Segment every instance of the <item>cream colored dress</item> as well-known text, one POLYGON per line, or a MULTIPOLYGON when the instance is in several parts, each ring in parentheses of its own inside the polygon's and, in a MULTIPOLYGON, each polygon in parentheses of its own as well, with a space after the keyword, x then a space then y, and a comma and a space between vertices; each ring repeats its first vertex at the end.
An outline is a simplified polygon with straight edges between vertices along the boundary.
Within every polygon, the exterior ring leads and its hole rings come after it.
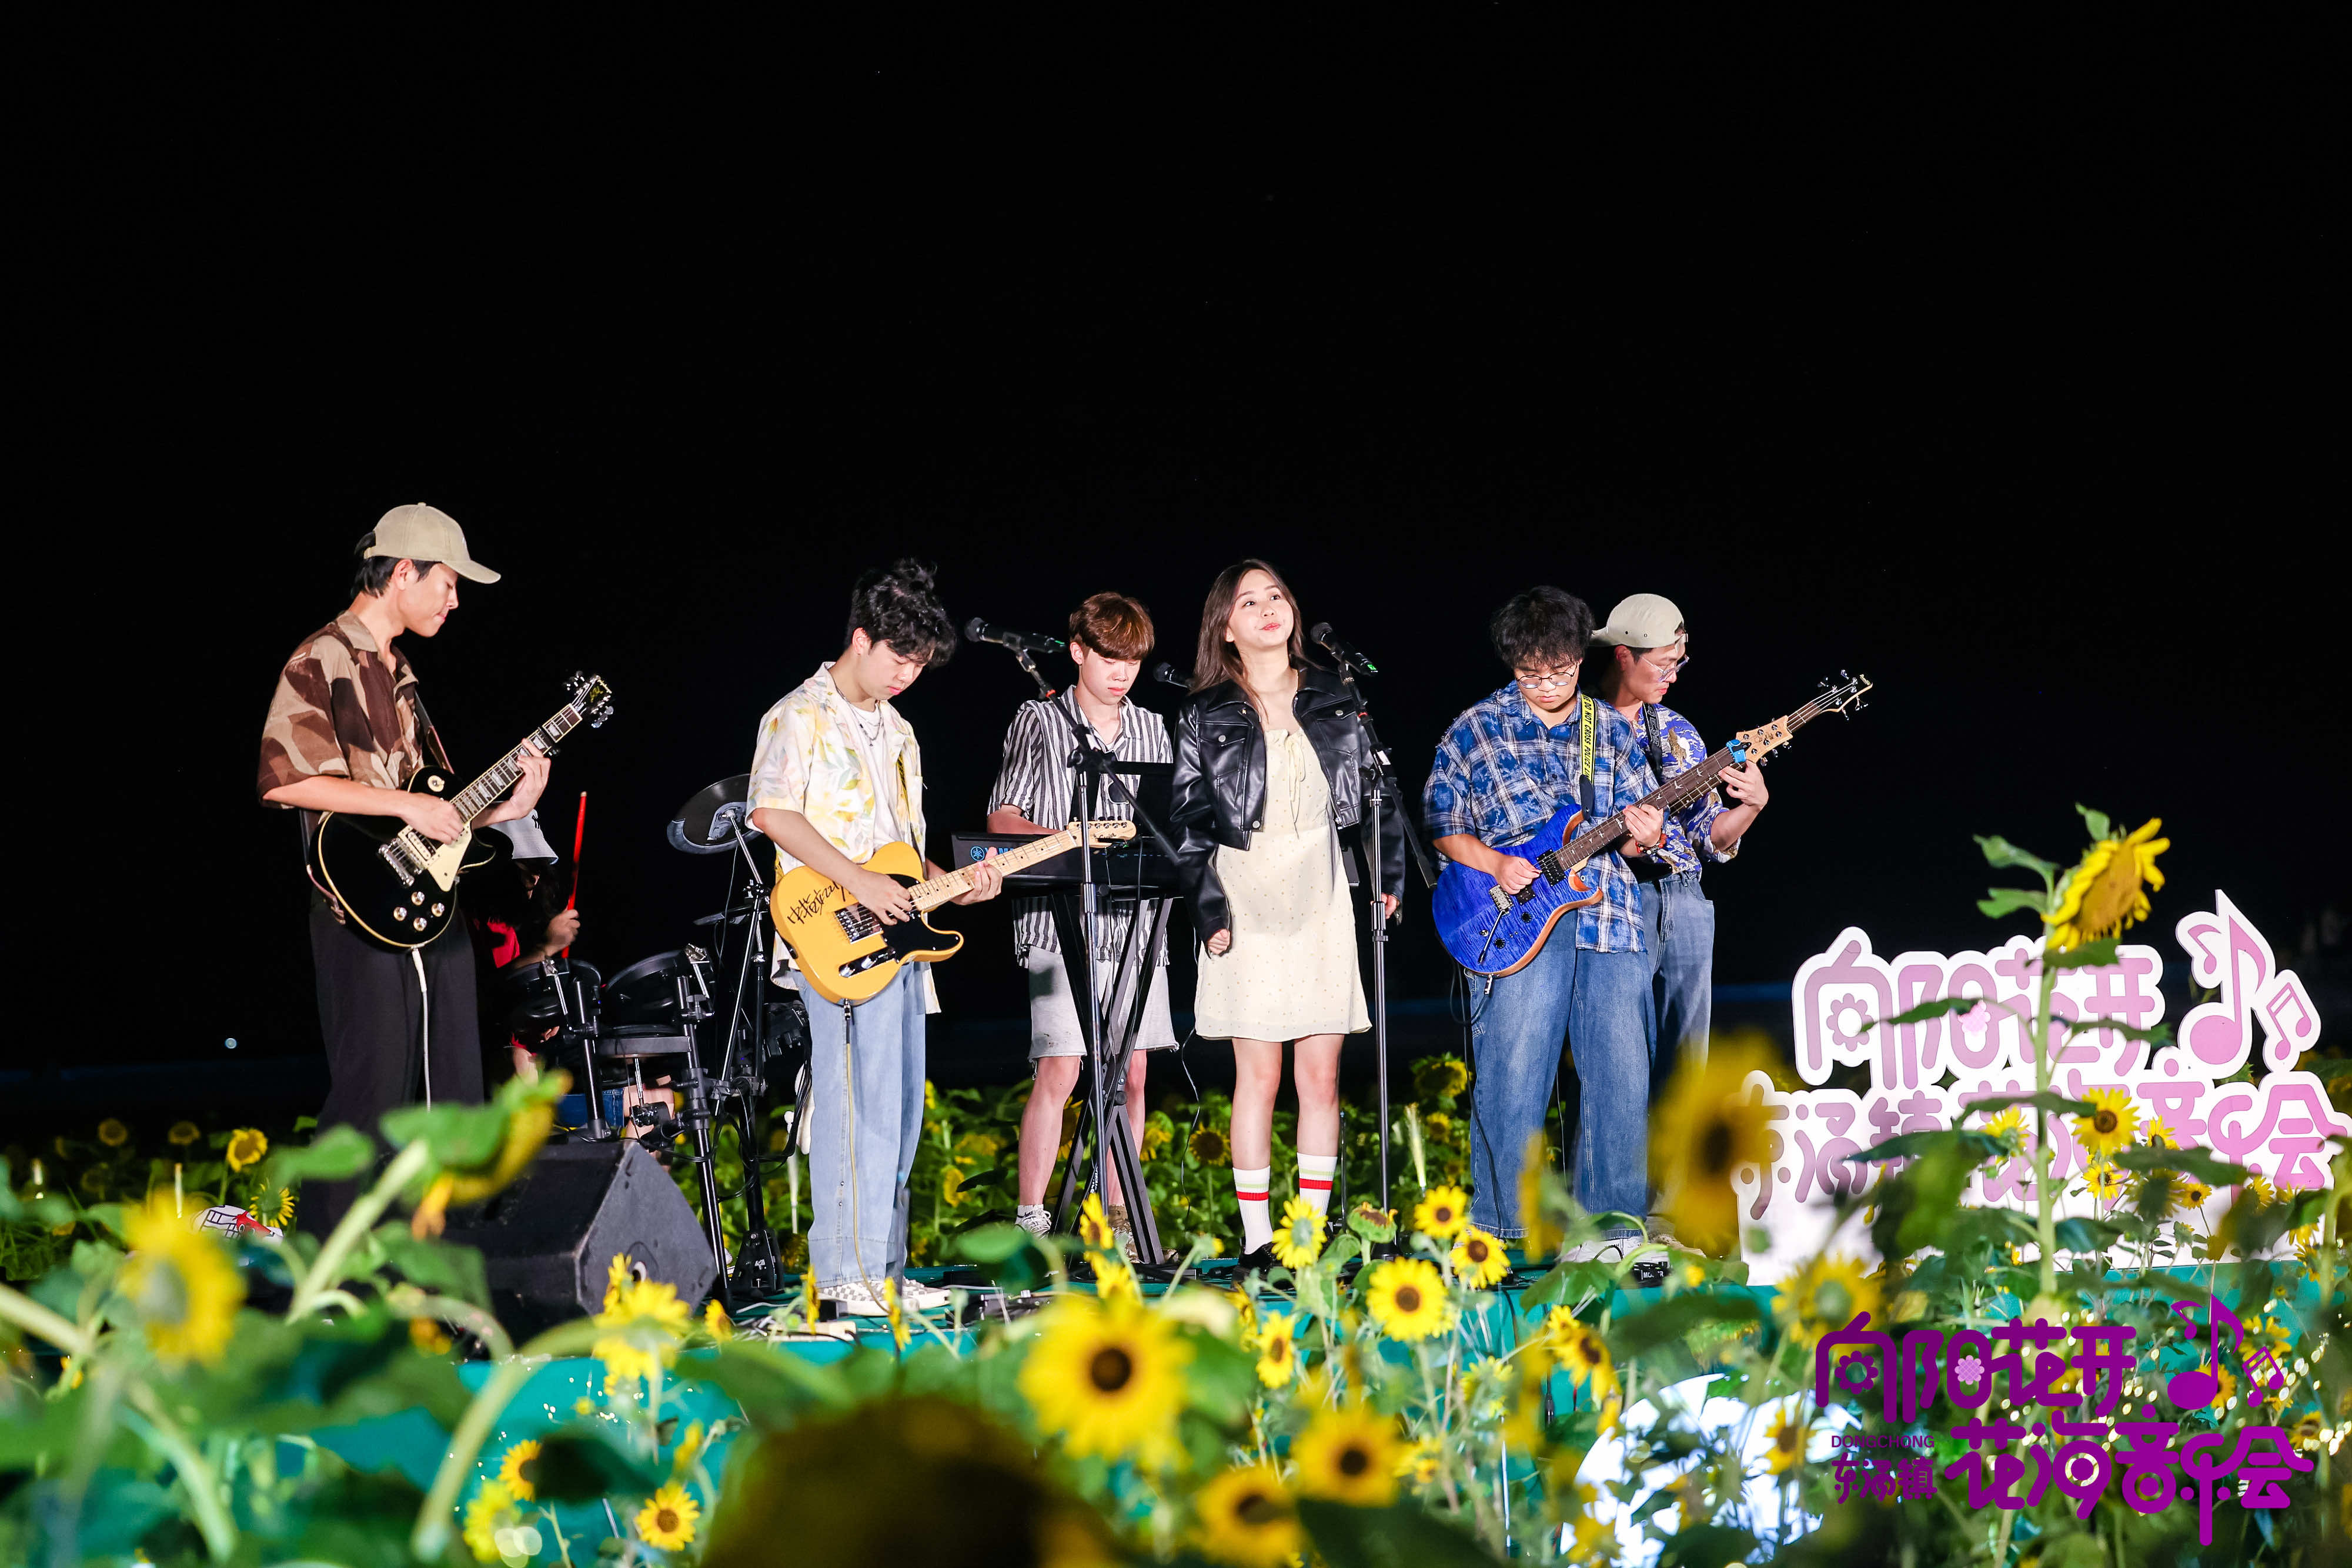
POLYGON ((1358 962, 1350 898, 1323 768, 1306 736, 1293 729, 1268 733, 1265 826, 1253 833, 1246 852, 1219 846, 1215 863, 1227 902, 1234 942, 1222 957, 1200 950, 1195 1029, 1202 1037, 1287 1041, 1316 1034, 1361 1032, 1370 1027, 1358 962))

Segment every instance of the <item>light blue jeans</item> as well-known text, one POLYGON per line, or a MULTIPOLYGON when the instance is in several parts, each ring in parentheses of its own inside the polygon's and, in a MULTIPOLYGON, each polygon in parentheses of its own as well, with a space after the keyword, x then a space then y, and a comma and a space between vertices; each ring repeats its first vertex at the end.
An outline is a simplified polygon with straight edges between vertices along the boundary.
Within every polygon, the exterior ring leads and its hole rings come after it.
POLYGON ((809 1240, 812 1276, 821 1288, 904 1275, 908 1179, 922 1132, 926 1061, 925 1011, 921 968, 904 965, 887 988, 853 1009, 845 1030, 843 1007, 804 990, 813 1053, 808 1099, 812 1219, 809 1240))
MULTIPOLYGON (((1647 1100, 1655 1031, 1648 953, 1601 953, 1576 948, 1571 915, 1524 969, 1496 980, 1491 993, 1482 998, 1474 978, 1473 1006, 1482 1008, 1475 1029, 1472 1145, 1473 1222, 1499 1238, 1517 1239, 1527 1233, 1518 1207, 1518 1179, 1528 1142, 1544 1126, 1566 1033, 1580 1086, 1580 1113, 1574 1156, 1575 1197, 1586 1210, 1642 1216, 1647 1209, 1647 1100)), ((1610 1227, 1612 1237, 1635 1234, 1628 1226, 1610 1227)))
POLYGON ((1704 894, 1698 874, 1685 873, 1643 887, 1645 943, 1653 958, 1653 997, 1657 1017, 1654 1089, 1661 1092, 1680 1061, 1705 1065, 1711 1025, 1712 960, 1716 934, 1716 908, 1704 894))

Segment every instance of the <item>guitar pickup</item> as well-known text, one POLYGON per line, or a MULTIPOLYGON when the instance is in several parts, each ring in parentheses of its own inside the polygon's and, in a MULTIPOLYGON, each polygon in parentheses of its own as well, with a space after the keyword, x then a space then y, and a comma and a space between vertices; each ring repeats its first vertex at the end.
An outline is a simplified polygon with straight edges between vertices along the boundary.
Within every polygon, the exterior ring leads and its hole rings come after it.
POLYGON ((1569 873, 1559 859, 1557 852, 1546 852, 1536 862, 1540 872, 1549 883, 1557 884, 1569 873))
POLYGON ((848 938, 854 941, 862 939, 874 934, 878 927, 878 922, 872 913, 860 905, 853 905, 834 911, 836 920, 848 938))

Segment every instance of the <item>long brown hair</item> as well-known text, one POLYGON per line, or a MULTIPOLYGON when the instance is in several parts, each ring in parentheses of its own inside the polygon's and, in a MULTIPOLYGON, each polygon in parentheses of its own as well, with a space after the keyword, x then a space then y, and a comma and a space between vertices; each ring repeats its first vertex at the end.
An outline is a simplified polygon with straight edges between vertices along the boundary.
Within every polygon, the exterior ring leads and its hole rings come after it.
POLYGON ((1305 664, 1304 616, 1296 596, 1278 570, 1263 559, 1248 557, 1225 569, 1211 584, 1204 605, 1191 688, 1195 693, 1229 679, 1247 689, 1237 647, 1223 636, 1240 581, 1252 570, 1264 570, 1293 607, 1294 624, 1289 637, 1288 656, 1294 668, 1305 664))

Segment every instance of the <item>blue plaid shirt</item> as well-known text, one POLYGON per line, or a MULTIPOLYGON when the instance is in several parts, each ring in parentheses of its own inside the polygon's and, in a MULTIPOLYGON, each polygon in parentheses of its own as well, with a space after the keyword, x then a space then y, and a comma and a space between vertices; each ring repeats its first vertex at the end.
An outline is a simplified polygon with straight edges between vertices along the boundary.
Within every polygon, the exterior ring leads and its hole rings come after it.
MULTIPOLYGON (((1505 849, 1530 835, 1563 805, 1580 800, 1580 714, 1574 705, 1553 725, 1526 702, 1515 683, 1495 692, 1457 717, 1439 744, 1424 793, 1424 821, 1432 838, 1470 833, 1491 848, 1505 849)), ((1602 898, 1578 913, 1575 944, 1580 949, 1606 952, 1643 951, 1639 886, 1621 855, 1612 849, 1594 857, 1585 870, 1588 880, 1597 879, 1602 898)), ((1597 702, 1593 786, 1595 815, 1604 817, 1636 802, 1656 787, 1633 727, 1608 704, 1597 702)))
MULTIPOLYGON (((1727 809, 1717 789, 1710 787, 1665 815, 1664 842, 1657 852, 1662 864, 1679 873, 1701 874, 1706 863, 1730 861, 1738 852, 1737 841, 1729 850, 1717 850, 1710 836, 1715 821, 1727 809)), ((1655 710, 1664 758, 1651 758, 1653 768, 1663 768, 1664 779, 1676 776, 1703 761, 1709 753, 1695 727, 1676 711, 1658 704, 1655 710)), ((1635 727, 1646 754, 1646 734, 1635 727)))

